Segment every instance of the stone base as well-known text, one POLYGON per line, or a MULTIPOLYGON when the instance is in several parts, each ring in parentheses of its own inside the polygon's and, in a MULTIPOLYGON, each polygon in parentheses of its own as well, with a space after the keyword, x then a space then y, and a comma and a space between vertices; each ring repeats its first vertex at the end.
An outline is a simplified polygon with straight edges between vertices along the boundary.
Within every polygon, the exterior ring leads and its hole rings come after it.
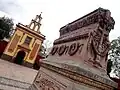
POLYGON ((105 78, 88 71, 84 70, 84 69, 68 65, 67 64, 64 68, 63 65, 59 64, 53 65, 49 63, 42 63, 38 74, 34 81, 33 85, 27 90, 48 90, 48 87, 51 90, 115 90, 117 88, 117 84, 108 78, 105 78))
POLYGON ((28 88, 25 90, 37 90, 36 86, 34 84, 32 85, 28 88))
MULTIPOLYGON (((13 57, 6 54, 3 54, 1 57, 1 59, 6 60, 12 62, 14 62, 14 59, 12 58, 13 57)), ((22 65, 30 68, 33 68, 33 64, 26 61, 24 61, 22 65)))
POLYGON ((23 82, 16 80, 3 77, 0 77, 0 90, 26 90, 31 84, 24 82, 23 82))
POLYGON ((28 68, 33 68, 33 64, 26 61, 24 61, 23 64, 25 66, 30 67, 28 68))
POLYGON ((6 60, 12 62, 13 62, 12 56, 10 56, 6 54, 2 54, 1 59, 6 60))

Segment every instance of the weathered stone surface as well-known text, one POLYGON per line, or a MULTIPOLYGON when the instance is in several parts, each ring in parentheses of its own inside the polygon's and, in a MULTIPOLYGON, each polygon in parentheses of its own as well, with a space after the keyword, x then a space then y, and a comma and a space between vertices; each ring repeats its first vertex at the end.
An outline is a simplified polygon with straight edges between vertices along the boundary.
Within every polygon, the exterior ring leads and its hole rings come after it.
POLYGON ((9 62, 4 60, 0 59, 0 70, 1 74, 0 72, 0 77, 3 77, 11 79, 16 80, 23 82, 26 82, 32 84, 32 83, 34 80, 35 76, 36 76, 38 71, 33 69, 29 68, 19 65, 12 63, 9 62))
POLYGON ((115 21, 113 19, 109 10, 98 8, 98 9, 86 15, 79 19, 68 24, 60 29, 60 37, 54 41, 54 45, 47 59, 42 61, 41 67, 37 76, 32 86, 34 89, 32 90, 115 90, 113 89, 117 87, 117 84, 111 80, 109 78, 106 73, 107 59, 109 48, 110 47, 109 36, 110 31, 114 28, 115 21))
POLYGON ((28 88, 31 84, 29 83, 23 82, 16 80, 3 77, 0 77, 0 89, 9 90, 24 90, 28 88))
POLYGON ((36 70, 34 70, 30 68, 24 67, 20 65, 17 65, 13 63, 7 62, 9 61, 1 60, 0 58, 0 90, 24 90, 28 88, 32 83, 34 80, 35 76, 36 76, 38 71, 36 70))
MULTIPOLYGON (((97 75, 96 80, 89 77, 87 77, 84 75, 79 74, 74 72, 72 72, 69 70, 64 69, 60 68, 50 65, 51 66, 47 65, 43 64, 43 65, 40 70, 40 71, 35 80, 33 85, 34 87, 35 88, 31 90, 42 90, 49 88, 49 89, 53 88, 53 90, 55 89, 56 90, 82 90, 80 89, 85 90, 114 90, 114 87, 116 87, 116 83, 115 83, 109 79, 104 78, 97 75), (56 87, 59 87, 59 89, 56 89, 56 87), (103 80, 105 81, 102 81, 103 80)), ((93 76, 95 76, 94 73, 91 72, 93 76)), ((88 73, 88 71, 85 72, 88 73)))

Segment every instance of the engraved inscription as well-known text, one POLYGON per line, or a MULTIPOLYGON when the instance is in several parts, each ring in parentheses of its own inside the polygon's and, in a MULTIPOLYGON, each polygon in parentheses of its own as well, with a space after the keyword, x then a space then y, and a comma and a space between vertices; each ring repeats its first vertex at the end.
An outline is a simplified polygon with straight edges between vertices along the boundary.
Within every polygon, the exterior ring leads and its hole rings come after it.
POLYGON ((71 79, 79 82, 80 83, 84 83, 84 84, 92 86, 96 88, 96 90, 99 88, 99 89, 104 90, 112 90, 112 87, 111 87, 113 83, 109 82, 109 80, 101 77, 95 74, 90 73, 92 72, 86 71, 84 69, 80 69, 79 67, 79 69, 75 67, 70 66, 66 64, 61 64, 63 68, 62 69, 54 66, 52 66, 44 63, 41 65, 45 67, 43 68, 49 68, 49 69, 58 73, 71 79), (76 70, 76 69, 80 71, 80 74, 78 74, 74 72, 71 72, 76 70), (93 78, 91 79, 87 77, 89 77, 93 78), (105 83, 101 83, 101 81, 103 82, 105 83))
POLYGON ((43 72, 39 72, 39 74, 37 76, 36 80, 34 81, 34 85, 35 85, 37 89, 38 87, 38 90, 65 90, 65 89, 67 86, 58 81, 55 81, 54 78, 51 77, 47 74, 43 72))

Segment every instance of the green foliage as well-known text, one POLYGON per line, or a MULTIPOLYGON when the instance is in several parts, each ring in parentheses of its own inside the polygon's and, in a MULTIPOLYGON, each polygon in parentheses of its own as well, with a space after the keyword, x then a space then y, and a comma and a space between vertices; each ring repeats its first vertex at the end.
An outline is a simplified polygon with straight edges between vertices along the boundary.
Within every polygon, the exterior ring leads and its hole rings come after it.
POLYGON ((39 55, 45 57, 47 57, 49 53, 49 49, 52 45, 52 44, 49 40, 45 40, 41 47, 39 51, 39 55))
POLYGON ((39 51, 39 55, 43 57, 47 56, 46 55, 46 49, 42 44, 39 51))
POLYGON ((11 33, 13 30, 13 24, 14 26, 13 20, 8 18, 9 17, 0 17, 0 40, 5 38, 9 38, 11 34, 11 33))
POLYGON ((109 59, 112 63, 112 69, 116 76, 120 78, 120 37, 119 37, 116 39, 112 40, 110 49, 109 54, 109 59))
POLYGON ((111 66, 112 68, 112 63, 111 59, 109 59, 107 65, 107 75, 110 76, 110 73, 112 69, 111 66))

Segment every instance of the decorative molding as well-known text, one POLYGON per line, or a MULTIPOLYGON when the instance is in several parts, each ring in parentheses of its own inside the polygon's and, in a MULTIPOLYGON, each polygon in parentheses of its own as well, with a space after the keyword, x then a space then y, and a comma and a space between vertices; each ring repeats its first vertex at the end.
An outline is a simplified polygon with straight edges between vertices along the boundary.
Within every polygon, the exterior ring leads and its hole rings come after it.
POLYGON ((56 47, 54 46, 51 51, 50 54, 53 55, 57 52, 58 48, 56 45, 56 47))
POLYGON ((89 34, 87 32, 86 34, 74 36, 74 37, 67 38, 63 39, 59 39, 55 40, 53 44, 55 45, 59 44, 66 43, 79 40, 81 39, 85 39, 89 37, 88 36, 89 34))
MULTIPOLYGON (((50 79, 44 78, 42 78, 38 81, 37 79, 36 82, 33 84, 35 85, 39 84, 39 88, 41 88, 43 90, 43 89, 46 90, 46 89, 50 90, 65 90, 65 89, 61 87, 56 83, 52 81, 48 80, 50 79), (61 89, 61 88, 62 88, 63 89, 61 89)), ((38 86, 37 85, 37 87, 38 87, 38 86)))
POLYGON ((108 39, 108 35, 104 34, 104 30, 101 34, 100 31, 101 30, 96 30, 98 31, 94 31, 92 34, 91 32, 92 36, 92 40, 93 38, 92 44, 96 53, 101 56, 103 57, 108 53, 110 45, 110 43, 108 39), (101 42, 101 40, 102 40, 102 41, 101 42))
POLYGON ((16 47, 19 41, 21 36, 20 36, 16 34, 13 38, 12 43, 11 41, 10 45, 8 49, 8 52, 12 53, 16 47))
POLYGON ((101 28, 104 28, 109 31, 114 28, 115 21, 113 19, 110 15, 111 14, 109 10, 101 8, 98 8, 98 9, 86 15, 81 18, 70 23, 64 26, 60 29, 60 36, 64 35, 65 34, 76 30, 80 28, 85 27, 91 24, 98 23, 100 24, 101 28))
POLYGON ((32 51, 31 52, 29 58, 31 60, 33 60, 36 54, 37 52, 38 54, 38 50, 40 46, 40 44, 36 43, 35 44, 32 51))
POLYGON ((11 79, 3 77, 0 77, 0 84, 3 85, 4 85, 17 88, 23 89, 27 89, 31 84, 29 83, 23 82, 16 80, 11 79))
MULTIPOLYGON (((64 68, 65 67, 62 68, 51 65, 50 64, 42 63, 41 66, 48 69, 49 70, 51 70, 64 76, 71 79, 80 83, 82 83, 86 85, 92 86, 92 87, 101 89, 102 90, 113 90, 114 86, 115 87, 111 82, 111 85, 109 85, 111 81, 106 79, 103 79, 103 78, 99 76, 95 76, 97 77, 95 78, 102 79, 104 80, 100 82, 101 81, 97 80, 87 77, 84 75, 79 74, 74 71, 74 72, 71 71, 64 68)), ((84 71, 84 73, 87 73, 91 75, 90 72, 84 71)), ((68 67, 70 66, 65 65, 68 67)))
POLYGON ((108 37, 109 36, 109 32, 107 32, 101 28, 99 26, 96 30, 92 31, 89 35, 87 46, 87 52, 90 54, 88 55, 93 57, 89 57, 88 62, 91 62, 93 65, 94 66, 98 68, 103 68, 104 66, 104 70, 105 68, 104 64, 103 66, 101 62, 103 59, 105 64, 107 60, 107 54, 109 50, 110 44, 108 37))
MULTIPOLYGON (((86 33, 76 36, 71 36, 72 35, 69 33, 73 32, 77 32, 75 31, 80 32, 81 32, 85 29, 80 29, 80 28, 89 26, 89 25, 93 24, 97 24, 103 29, 108 32, 112 31, 110 30, 114 28, 115 21, 114 20, 111 16, 111 15, 110 11, 106 9, 98 8, 98 9, 86 15, 81 18, 70 23, 64 26, 60 29, 60 38, 54 41, 54 45, 68 42, 78 40, 81 38, 86 38, 84 37, 88 36, 88 33, 86 33), (72 37, 65 38, 63 38, 68 36, 70 36, 72 37), (71 35, 66 35, 69 34, 71 35), (62 40, 61 38, 62 36, 62 40)), ((91 31, 90 29, 89 33, 91 31)))
POLYGON ((66 90, 67 86, 57 80, 48 74, 43 71, 42 71, 38 73, 35 80, 34 81, 33 85, 32 86, 34 85, 36 89, 37 87, 37 90, 44 90, 42 89, 47 90, 66 90))
POLYGON ((66 47, 66 45, 61 45, 58 50, 58 54, 61 56, 65 51, 66 47))
POLYGON ((74 44, 70 45, 68 53, 70 56, 74 55, 79 49, 79 47, 84 45, 85 44, 73 43, 74 44))
POLYGON ((80 53, 84 44, 76 43, 72 43, 71 45, 67 45, 55 46, 53 47, 50 53, 51 55, 55 55, 56 53, 60 56, 64 54, 68 54, 69 56, 73 56, 75 54, 79 51, 79 53, 80 53))
POLYGON ((20 23, 19 23, 15 26, 17 26, 17 29, 21 31, 29 34, 29 35, 34 36, 36 39, 43 40, 41 41, 45 40, 45 36, 40 33, 40 34, 34 31, 33 31, 29 28, 20 23))

